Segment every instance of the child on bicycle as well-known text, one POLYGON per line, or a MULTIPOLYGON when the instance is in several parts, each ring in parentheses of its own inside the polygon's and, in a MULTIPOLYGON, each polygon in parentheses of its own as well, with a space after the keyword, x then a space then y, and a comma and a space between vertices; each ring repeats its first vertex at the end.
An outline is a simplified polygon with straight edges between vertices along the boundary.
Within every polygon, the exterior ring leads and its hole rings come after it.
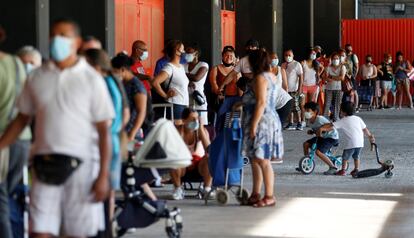
POLYGON ((360 163, 360 156, 362 149, 364 146, 364 134, 369 137, 370 142, 374 144, 375 140, 374 135, 369 131, 364 122, 360 117, 354 115, 354 107, 353 103, 349 102, 344 102, 341 106, 340 114, 342 119, 336 122, 327 124, 323 126, 319 129, 318 134, 328 132, 336 129, 341 130, 343 137, 345 146, 342 157, 343 161, 342 165, 342 169, 337 172, 336 175, 345 176, 347 167, 348 161, 351 157, 354 159, 354 170, 350 173, 353 177, 358 171, 360 163))
MULTIPOLYGON (((304 155, 309 157, 309 151, 312 145, 316 143, 316 155, 325 163, 329 166, 328 170, 323 173, 326 175, 333 175, 337 173, 337 169, 333 163, 326 154, 332 147, 337 145, 339 137, 335 128, 333 130, 320 136, 316 136, 310 139, 303 143, 304 155)), ((320 110, 318 104, 314 102, 309 102, 304 105, 305 112, 304 114, 305 118, 308 122, 308 126, 312 129, 307 132, 310 136, 314 134, 318 131, 318 129, 329 122, 329 120, 322 116, 318 115, 320 110)))

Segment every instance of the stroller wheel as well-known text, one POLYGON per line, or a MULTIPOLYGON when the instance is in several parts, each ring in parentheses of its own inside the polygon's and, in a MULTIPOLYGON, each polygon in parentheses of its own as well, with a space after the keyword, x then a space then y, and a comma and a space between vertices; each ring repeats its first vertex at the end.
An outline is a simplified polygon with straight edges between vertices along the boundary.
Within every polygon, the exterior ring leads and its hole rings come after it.
POLYGON ((385 177, 388 178, 392 178, 393 176, 393 172, 389 170, 385 173, 385 177))
POLYGON ((240 192, 240 189, 237 191, 236 196, 237 201, 241 204, 239 205, 247 205, 248 200, 250 196, 250 192, 245 188, 243 188, 240 192))
POLYGON ((299 162, 299 169, 303 174, 307 175, 312 173, 315 167, 315 162, 308 157, 303 157, 299 162))
POLYGON ((244 157, 243 160, 243 165, 246 166, 250 164, 250 159, 246 157, 244 157))
POLYGON ((229 193, 227 191, 223 190, 217 190, 216 195, 217 202, 221 205, 226 205, 228 203, 229 199, 229 193))

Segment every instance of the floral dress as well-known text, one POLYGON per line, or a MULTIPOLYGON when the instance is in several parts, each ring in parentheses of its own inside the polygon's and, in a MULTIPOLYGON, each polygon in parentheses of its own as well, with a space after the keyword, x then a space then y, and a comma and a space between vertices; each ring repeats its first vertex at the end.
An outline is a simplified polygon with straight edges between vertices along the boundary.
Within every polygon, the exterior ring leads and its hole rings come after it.
POLYGON ((256 100, 254 91, 250 88, 243 96, 244 111, 243 116, 243 129, 244 133, 242 154, 250 158, 264 159, 283 158, 284 149, 282 133, 282 126, 276 110, 277 87, 279 87, 276 82, 272 82, 272 73, 266 72, 262 74, 268 82, 266 104, 263 114, 258 124, 256 135, 254 139, 250 139, 250 130, 252 121, 256 106, 256 100))

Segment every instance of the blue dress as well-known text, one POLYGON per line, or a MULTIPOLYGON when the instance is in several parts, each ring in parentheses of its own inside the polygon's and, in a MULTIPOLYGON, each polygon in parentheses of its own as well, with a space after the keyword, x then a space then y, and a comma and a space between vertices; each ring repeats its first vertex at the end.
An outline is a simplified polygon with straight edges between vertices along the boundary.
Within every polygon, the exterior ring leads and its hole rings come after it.
POLYGON ((282 132, 282 126, 276 110, 277 87, 281 87, 272 81, 272 73, 266 72, 262 74, 268 82, 266 102, 264 112, 258 124, 256 135, 254 139, 250 139, 250 132, 251 124, 256 106, 256 102, 255 93, 250 88, 243 96, 244 109, 243 114, 243 129, 244 133, 242 154, 250 158, 264 159, 283 158, 284 150, 282 132))

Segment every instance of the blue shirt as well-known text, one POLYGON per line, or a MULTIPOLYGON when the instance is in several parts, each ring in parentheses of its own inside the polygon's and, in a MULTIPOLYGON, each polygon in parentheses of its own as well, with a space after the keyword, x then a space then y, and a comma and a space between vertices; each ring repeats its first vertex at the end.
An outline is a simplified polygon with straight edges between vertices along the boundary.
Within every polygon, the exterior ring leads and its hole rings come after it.
POLYGON ((135 101, 134 99, 137 94, 142 94, 147 95, 147 92, 144 85, 143 84, 137 77, 134 77, 134 78, 128 81, 124 80, 123 82, 128 100, 130 109, 130 115, 131 113, 130 119, 125 128, 127 132, 130 132, 134 126, 136 118, 137 118, 138 114, 136 107, 135 101))
POLYGON ((115 80, 112 76, 108 76, 104 78, 108 88, 113 104, 115 113, 115 117, 112 122, 111 128, 112 140, 112 147, 114 154, 117 154, 120 150, 119 134, 122 128, 123 112, 123 103, 122 94, 115 80))

